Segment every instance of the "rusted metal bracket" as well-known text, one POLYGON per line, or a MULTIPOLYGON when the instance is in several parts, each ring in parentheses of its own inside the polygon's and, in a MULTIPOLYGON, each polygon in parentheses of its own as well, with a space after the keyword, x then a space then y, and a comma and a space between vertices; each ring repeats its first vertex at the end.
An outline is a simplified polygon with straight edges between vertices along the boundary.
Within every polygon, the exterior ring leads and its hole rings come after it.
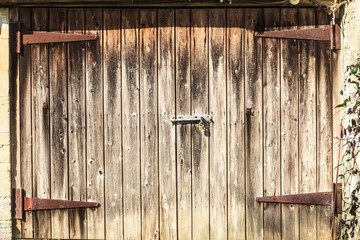
POLYGON ((27 197, 23 197, 23 189, 17 188, 15 191, 15 219, 23 219, 23 212, 26 211, 50 210, 59 209, 85 208, 93 208, 100 207, 100 203, 94 202, 73 201, 67 200, 44 199, 39 198, 27 197))
POLYGON ((333 191, 329 192, 309 193, 301 194, 297 194, 277 196, 261 197, 256 198, 256 201, 261 202, 273 203, 294 204, 314 205, 318 205, 331 206, 334 214, 341 214, 342 210, 342 202, 341 183, 336 183, 338 184, 333 184, 333 191))
POLYGON ((57 32, 35 31, 24 31, 21 26, 21 22, 11 22, 10 25, 12 37, 12 41, 16 41, 15 52, 20 54, 21 52, 22 45, 39 44, 54 43, 75 42, 86 41, 90 41, 97 40, 98 36, 93 35, 79 34, 65 33, 57 32))
POLYGON ((291 39, 305 40, 326 41, 330 41, 330 48, 337 50, 341 48, 341 33, 340 28, 338 24, 333 24, 332 21, 329 26, 322 28, 297 29, 285 30, 276 30, 260 32, 255 32, 254 35, 256 37, 268 38, 291 39))

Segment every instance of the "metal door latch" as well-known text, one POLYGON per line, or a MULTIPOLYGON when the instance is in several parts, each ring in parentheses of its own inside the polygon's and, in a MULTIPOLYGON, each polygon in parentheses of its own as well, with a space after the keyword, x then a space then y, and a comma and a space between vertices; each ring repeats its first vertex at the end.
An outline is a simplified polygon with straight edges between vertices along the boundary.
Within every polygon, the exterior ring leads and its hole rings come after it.
POLYGON ((183 125, 188 124, 199 124, 199 129, 201 130, 205 130, 209 128, 210 123, 213 123, 212 117, 209 115, 203 115, 199 116, 178 116, 177 118, 173 117, 171 121, 173 125, 179 124, 183 125))

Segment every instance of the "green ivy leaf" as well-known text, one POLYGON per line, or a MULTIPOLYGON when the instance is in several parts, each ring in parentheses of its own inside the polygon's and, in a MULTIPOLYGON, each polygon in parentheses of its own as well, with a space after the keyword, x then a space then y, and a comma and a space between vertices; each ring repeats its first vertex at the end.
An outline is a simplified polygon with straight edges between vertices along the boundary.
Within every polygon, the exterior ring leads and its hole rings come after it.
POLYGON ((339 108, 346 107, 347 103, 345 102, 343 103, 338 105, 334 108, 339 108))

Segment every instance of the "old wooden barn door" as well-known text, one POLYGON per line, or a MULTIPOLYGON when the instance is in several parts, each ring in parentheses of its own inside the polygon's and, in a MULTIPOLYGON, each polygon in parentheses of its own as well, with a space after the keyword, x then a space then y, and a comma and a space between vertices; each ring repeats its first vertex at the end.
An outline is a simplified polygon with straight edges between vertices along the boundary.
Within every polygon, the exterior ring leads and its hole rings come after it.
POLYGON ((18 117, 12 123, 20 129, 14 150, 14 187, 23 188, 27 197, 31 197, 100 202, 100 208, 41 211, 25 211, 24 220, 13 222, 17 238, 146 239, 329 239, 331 235, 331 209, 325 206, 257 203, 255 197, 327 191, 331 190, 333 181, 332 124, 332 77, 330 73, 330 54, 328 42, 268 39, 254 38, 254 31, 280 27, 295 28, 321 27, 328 24, 328 18, 323 12, 313 9, 248 8, 244 9, 173 9, 21 8, 19 12, 19 19, 26 30, 56 31, 97 35, 99 40, 82 42, 25 45, 18 59, 19 66, 14 88, 18 89, 18 117), (213 121, 207 130, 201 130, 198 124, 171 124, 172 117, 210 115, 213 121))

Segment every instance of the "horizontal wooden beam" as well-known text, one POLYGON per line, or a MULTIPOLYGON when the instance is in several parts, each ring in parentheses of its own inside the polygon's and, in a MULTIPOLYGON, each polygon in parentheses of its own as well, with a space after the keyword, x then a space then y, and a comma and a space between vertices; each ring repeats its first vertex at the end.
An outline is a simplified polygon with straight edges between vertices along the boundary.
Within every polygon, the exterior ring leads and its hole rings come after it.
POLYGON ((131 7, 287 7, 291 6, 302 7, 327 6, 332 4, 334 0, 300 0, 298 4, 292 5, 289 0, 223 0, 223 3, 218 0, 143 0, 108 0, 104 1, 98 0, 0 0, 0 6, 16 6, 31 7, 40 6, 45 7, 50 6, 54 7, 59 6, 68 6, 79 7, 86 6, 93 7, 108 6, 131 7))

